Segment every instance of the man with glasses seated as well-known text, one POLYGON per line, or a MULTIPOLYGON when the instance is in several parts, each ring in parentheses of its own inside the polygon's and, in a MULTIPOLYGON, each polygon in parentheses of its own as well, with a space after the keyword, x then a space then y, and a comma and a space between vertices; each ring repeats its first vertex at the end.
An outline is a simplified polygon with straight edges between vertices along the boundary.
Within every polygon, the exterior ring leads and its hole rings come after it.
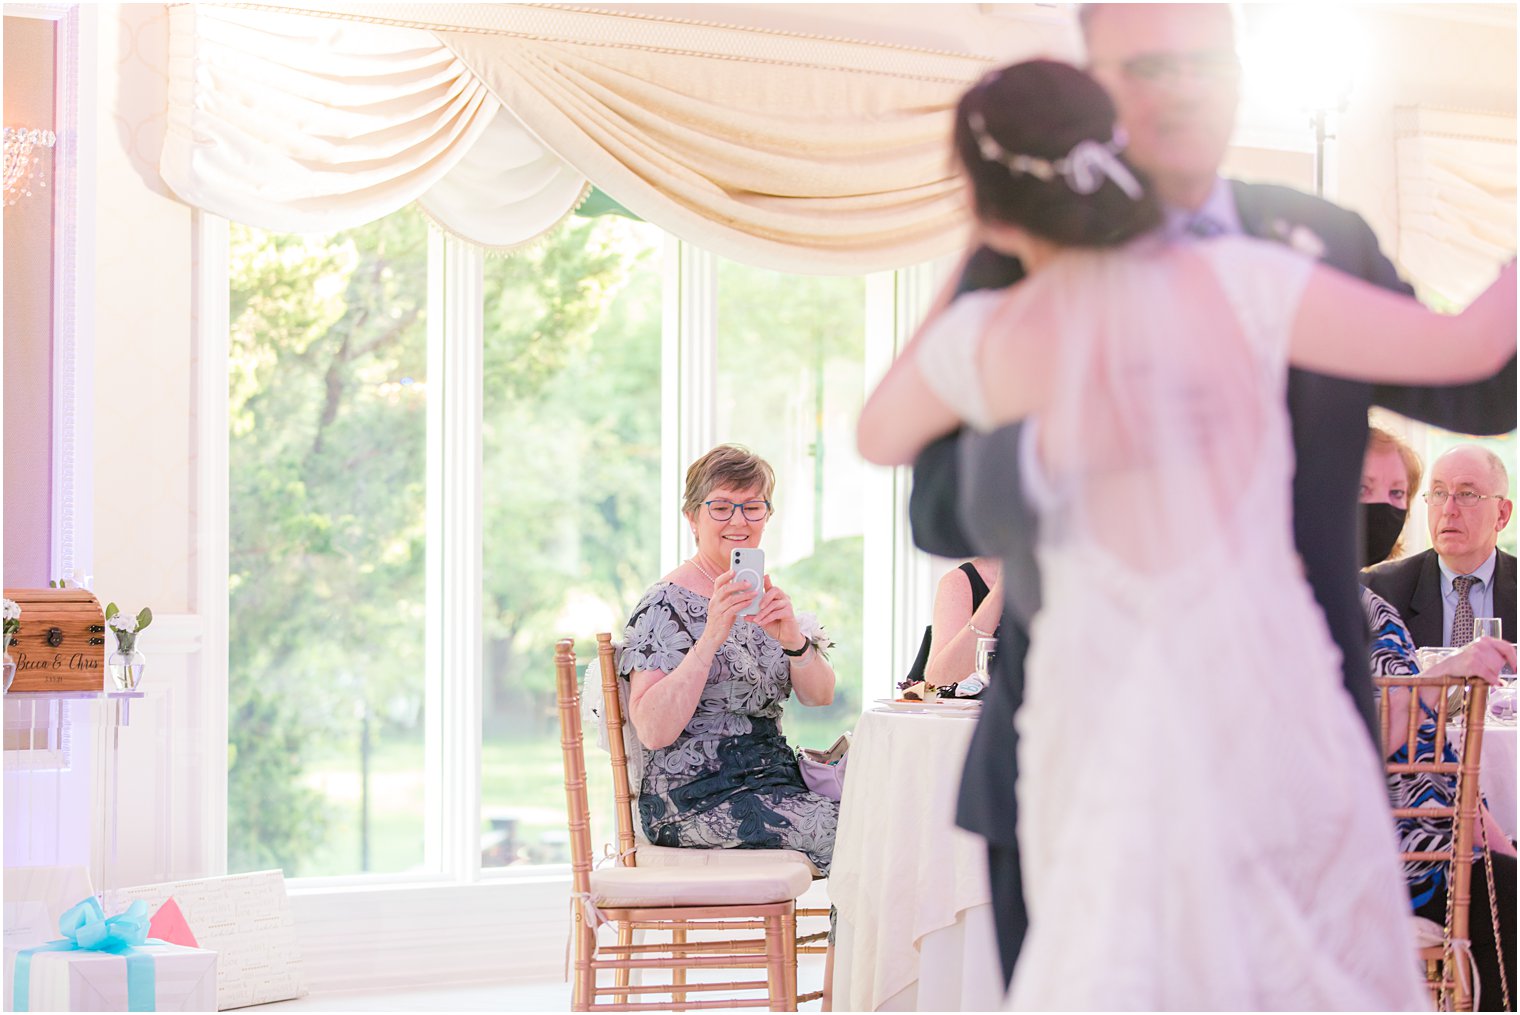
POLYGON ((1506 468, 1497 455, 1481 446, 1468 444, 1451 449, 1436 460, 1431 473, 1429 490, 1425 494, 1432 548, 1415 555, 1373 567, 1363 574, 1363 583, 1399 611, 1417 647, 1464 646, 1473 640, 1475 617, 1501 617, 1504 641, 1515 642, 1517 558, 1496 548, 1498 537, 1510 520, 1514 504, 1508 499, 1509 480, 1506 468))

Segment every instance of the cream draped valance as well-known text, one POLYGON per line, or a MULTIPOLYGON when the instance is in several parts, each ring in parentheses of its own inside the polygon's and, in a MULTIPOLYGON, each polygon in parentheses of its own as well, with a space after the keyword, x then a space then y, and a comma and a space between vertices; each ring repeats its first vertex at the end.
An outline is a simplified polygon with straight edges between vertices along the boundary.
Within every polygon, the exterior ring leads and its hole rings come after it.
MULTIPOLYGON (((948 252, 960 243, 966 217, 947 151, 950 111, 961 92, 992 65, 1040 51, 1069 50, 1070 26, 1041 12, 1026 21, 980 15, 972 5, 902 5, 880 26, 842 5, 813 5, 794 15, 809 31, 784 28, 786 13, 739 4, 727 24, 651 12, 668 8, 611 9, 507 4, 441 5, 329 4, 324 7, 172 5, 169 121, 160 172, 182 200, 230 218, 281 231, 325 231, 368 222, 415 200, 447 231, 489 248, 512 248, 557 225, 594 184, 636 214, 699 246, 747 263, 791 271, 857 273, 903 266, 948 252), (969 36, 982 44, 975 54, 954 49, 969 36)), ((704 6, 699 13, 719 17, 725 8, 704 6)))
POLYGON ((1422 289, 1459 306, 1466 305, 1493 280, 1495 266, 1509 259, 1516 245, 1516 124, 1514 116, 1410 106, 1396 110, 1396 144, 1400 265, 1422 289))

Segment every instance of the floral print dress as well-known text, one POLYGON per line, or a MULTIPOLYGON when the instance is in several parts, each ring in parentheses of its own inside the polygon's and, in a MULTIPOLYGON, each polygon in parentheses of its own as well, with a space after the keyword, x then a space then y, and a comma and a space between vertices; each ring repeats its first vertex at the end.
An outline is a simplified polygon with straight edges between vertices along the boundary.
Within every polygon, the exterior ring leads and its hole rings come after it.
MULTIPOLYGON (((663 846, 706 848, 781 848, 801 851, 826 875, 837 829, 838 803, 809 791, 779 725, 783 707, 792 690, 789 661, 780 644, 757 625, 740 620, 718 650, 693 717, 672 745, 647 752, 639 802, 640 820, 651 843, 663 846)), ((618 671, 625 680, 638 670, 673 671, 705 629, 709 599, 674 583, 662 582, 652 587, 638 604, 626 628, 618 671)))

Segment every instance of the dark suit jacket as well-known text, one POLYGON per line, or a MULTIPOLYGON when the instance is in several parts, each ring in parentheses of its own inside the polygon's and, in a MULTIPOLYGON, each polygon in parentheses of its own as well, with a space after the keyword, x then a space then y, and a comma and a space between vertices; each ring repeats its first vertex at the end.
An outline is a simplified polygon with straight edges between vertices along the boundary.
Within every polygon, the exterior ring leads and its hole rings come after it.
POLYGON ((1008 849, 1015 849, 1013 813, 1013 759, 1017 743, 1012 719, 1022 700, 1023 662, 1028 646, 1028 625, 1040 606, 1040 578, 1033 551, 1037 518, 1024 496, 1016 457, 1023 423, 1016 423, 985 434, 967 430, 956 440, 944 439, 920 456, 909 500, 915 539, 923 550, 945 556, 969 556, 967 545, 996 547, 1003 562, 1004 613, 992 676, 969 748, 958 800, 957 823, 1008 849), (956 460, 944 463, 944 483, 960 480, 952 496, 929 496, 939 485, 925 478, 939 478, 936 466, 944 457, 956 460), (954 516, 927 521, 925 513, 948 512, 954 516), (996 505, 998 510, 971 510, 974 504, 996 505), (996 817, 1006 811, 1006 822, 996 817))
MULTIPOLYGON (((1372 734, 1373 712, 1365 623, 1358 597, 1359 542, 1357 504, 1368 407, 1374 403, 1437 426, 1478 435, 1512 431, 1517 418, 1514 359, 1495 378, 1477 384, 1434 388, 1376 386, 1290 370, 1288 397, 1297 465, 1293 487, 1295 539, 1311 585, 1343 656, 1343 677, 1372 734)), ((1000 645, 997 671, 966 761, 956 822, 1006 848, 1016 848, 1015 757, 1012 750, 1011 717, 1022 698, 1023 659, 1000 645)), ((1379 250, 1374 233, 1358 215, 1286 187, 1232 184, 1240 221, 1248 235, 1280 237, 1299 224, 1313 232, 1325 247, 1323 262, 1391 290, 1412 293, 1379 250)), ((916 463, 909 511, 915 540, 923 550, 946 556, 996 555, 1028 559, 1034 538, 1033 525, 1011 525, 984 543, 964 524, 960 510, 964 497, 960 435, 952 435, 926 447, 916 463)), ((960 289, 997 288, 1018 282, 1023 276, 1017 261, 983 249, 968 264, 960 289)), ((1013 591, 1011 574, 1003 580, 1008 601, 1038 602, 1038 590, 1013 591)), ((1011 625, 1027 630, 1016 610, 1003 616, 1005 635, 1011 625)), ((1013 462, 1003 458, 1003 470, 1017 483, 1013 462)), ((1032 559, 1024 581, 1039 584, 1032 559)))
MULTIPOLYGON (((1362 573, 1362 583, 1390 603, 1400 613, 1417 647, 1443 646, 1444 617, 1438 553, 1432 548, 1423 552, 1395 561, 1382 563, 1362 573)), ((1493 579, 1493 602, 1496 615, 1502 619, 1504 640, 1515 642, 1516 620, 1516 557, 1498 550, 1493 579)))

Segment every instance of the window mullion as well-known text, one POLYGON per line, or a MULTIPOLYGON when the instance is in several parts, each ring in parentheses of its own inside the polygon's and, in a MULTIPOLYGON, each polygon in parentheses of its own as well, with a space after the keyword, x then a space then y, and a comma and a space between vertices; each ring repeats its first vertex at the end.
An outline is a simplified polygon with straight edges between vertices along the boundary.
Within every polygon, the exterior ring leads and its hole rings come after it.
MULTIPOLYGON (((906 672, 918 648, 923 630, 932 620, 933 600, 938 580, 946 568, 943 561, 919 550, 914 545, 908 519, 908 504, 912 473, 904 467, 891 471, 893 484, 889 499, 897 523, 891 550, 896 573, 887 586, 893 594, 891 643, 896 654, 885 672, 891 674, 906 672)), ((952 258, 943 258, 935 262, 911 266, 897 272, 893 306, 894 354, 903 348, 928 311, 940 281, 954 263, 952 258)), ((867 369, 872 387, 886 367, 872 358, 867 369)))
POLYGON ((714 255, 668 236, 665 249, 664 317, 662 351, 663 418, 662 423, 662 517, 669 520, 662 528, 661 567, 667 571, 696 550, 691 535, 680 514, 681 496, 686 466, 716 442, 717 338, 717 263, 714 255))
MULTIPOLYGON (((862 671, 864 675, 863 699, 892 694, 891 675, 906 671, 912 656, 903 656, 903 648, 913 652, 917 645, 908 646, 903 631, 894 626, 895 605, 893 572, 909 554, 916 553, 909 540, 906 549, 897 543, 901 531, 906 529, 905 516, 898 509, 898 484, 906 485, 900 469, 867 467, 859 501, 864 540, 863 611, 862 671)), ((900 344, 897 298, 901 272, 883 272, 866 276, 866 330, 864 348, 863 381, 868 396, 888 369, 900 344)))
POLYGON ((482 467, 483 255, 478 248, 433 231, 429 249, 429 394, 427 695, 427 866, 454 880, 473 881, 479 874, 480 777, 482 685, 482 467))
POLYGON ((197 585, 195 608, 202 621, 202 647, 197 694, 200 766, 198 804, 200 831, 198 853, 183 867, 212 877, 228 872, 228 744, 229 740, 230 536, 230 420, 229 415, 230 275, 229 222, 199 209, 194 213, 197 398, 197 585))

